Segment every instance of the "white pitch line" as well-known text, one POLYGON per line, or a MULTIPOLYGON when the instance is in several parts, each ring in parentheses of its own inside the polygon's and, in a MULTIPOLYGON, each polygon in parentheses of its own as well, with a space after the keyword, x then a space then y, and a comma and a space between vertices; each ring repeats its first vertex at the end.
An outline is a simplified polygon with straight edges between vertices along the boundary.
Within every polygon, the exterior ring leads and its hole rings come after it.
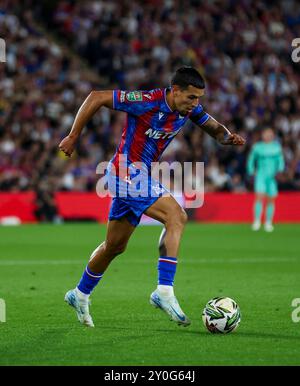
MULTIPOLYGON (((300 263, 300 259, 296 258, 266 258, 264 257, 260 258, 254 257, 256 258, 197 258, 185 260, 184 257, 181 260, 183 264, 218 264, 222 263, 233 264, 244 264, 271 263, 269 264, 278 263, 300 263)), ((45 260, 0 260, 0 266, 18 266, 51 265, 72 265, 79 264, 83 265, 89 261, 87 260, 53 260, 49 259, 45 260)), ((145 260, 137 259, 130 259, 130 263, 136 263, 149 264, 150 259, 145 260)), ((153 259, 150 261, 153 262, 153 259)))

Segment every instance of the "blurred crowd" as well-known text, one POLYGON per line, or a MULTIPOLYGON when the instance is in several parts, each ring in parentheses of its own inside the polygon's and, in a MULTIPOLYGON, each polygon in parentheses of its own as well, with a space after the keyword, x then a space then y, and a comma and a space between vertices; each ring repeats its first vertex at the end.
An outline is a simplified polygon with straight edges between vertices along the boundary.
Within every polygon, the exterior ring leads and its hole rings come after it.
POLYGON ((111 158, 120 139, 120 134, 125 122, 125 114, 102 108, 87 125, 73 157, 69 160, 58 151, 58 143, 69 130, 80 105, 92 89, 149 89, 168 86, 173 72, 182 65, 194 66, 204 75, 206 82, 206 94, 203 100, 204 109, 231 130, 243 135, 247 140, 246 146, 236 148, 220 146, 190 122, 166 150, 164 159, 170 161, 203 161, 205 165, 205 191, 226 191, 243 192, 251 189, 251 181, 246 174, 246 160, 252 144, 259 140, 262 128, 267 126, 275 128, 277 138, 282 144, 286 165, 285 171, 279 178, 279 188, 289 190, 300 189, 300 63, 294 63, 291 58, 291 41, 300 35, 300 5, 298 1, 253 1, 247 0, 197 1, 193 0, 105 1, 48 1, 43 2, 6 0, 0 3, 0 36, 6 39, 6 63, 0 63, 0 191, 47 189, 49 193, 59 190, 93 191, 98 178, 95 171, 98 163, 111 158))

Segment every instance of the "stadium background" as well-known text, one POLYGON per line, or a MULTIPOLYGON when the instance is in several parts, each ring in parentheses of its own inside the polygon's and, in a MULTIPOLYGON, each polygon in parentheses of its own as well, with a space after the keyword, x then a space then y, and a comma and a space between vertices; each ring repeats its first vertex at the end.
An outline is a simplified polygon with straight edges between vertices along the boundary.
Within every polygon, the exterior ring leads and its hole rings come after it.
POLYGON ((0 218, 7 224, 14 224, 17 216, 25 222, 49 222, 0 227, 0 298, 6 302, 6 322, 2 324, 3 312, 0 307, 0 365, 218 365, 300 365, 299 340, 299 287, 300 156, 300 64, 291 60, 291 41, 300 35, 300 7, 298 1, 196 1, 192 0, 138 1, 28 1, 0 0, 0 37, 6 41, 6 63, 0 63, 0 218), (65 292, 76 285, 91 252, 105 237, 106 225, 92 222, 70 222, 66 220, 95 219, 105 222, 109 202, 100 200, 95 193, 96 176, 95 168, 98 163, 111 157, 119 140, 125 118, 124 114, 103 108, 88 124, 71 159, 67 159, 58 150, 59 142, 69 130, 79 106, 92 89, 124 88, 135 89, 167 86, 174 69, 183 64, 195 66, 204 74, 207 86, 203 105, 210 114, 247 139, 247 145, 239 148, 219 146, 199 129, 190 124, 174 140, 165 155, 165 161, 205 161, 205 206, 188 214, 201 222, 187 224, 182 242, 175 288, 181 305, 193 322, 189 328, 179 329, 147 304, 156 282, 157 241, 162 228, 149 226, 137 228, 124 254, 113 262, 93 294, 91 312, 97 328, 87 330, 77 323, 75 316, 63 301, 65 292), (251 232, 253 194, 251 181, 246 174, 245 166, 250 147, 259 139, 261 129, 266 125, 274 127, 283 147, 286 167, 279 177, 280 192, 275 217, 275 232, 251 232), (202 325, 201 313, 206 302, 214 296, 230 296, 241 306, 242 322, 236 334, 217 336, 208 334, 202 325), (227 224, 236 221, 247 224, 227 224))
MULTIPOLYGON (((36 192, 32 195, 2 195, 1 216, 18 215, 25 221, 55 221, 57 214, 66 219, 92 218, 94 204, 86 211, 70 212, 56 192, 94 192, 98 177, 95 172, 97 163, 111 158, 119 141, 125 114, 103 109, 90 121, 78 144, 76 154, 69 161, 58 150, 57 145, 70 128, 78 108, 92 89, 148 89, 167 86, 174 70, 181 65, 195 66, 206 77, 206 91, 202 104, 213 117, 247 139, 247 145, 239 148, 220 146, 190 122, 166 150, 163 160, 171 161, 203 161, 205 165, 205 192, 217 192, 244 193, 252 190, 252 180, 246 175, 246 159, 251 147, 259 138, 262 127, 269 126, 275 128, 277 137, 282 143, 286 165, 285 171, 278 178, 280 191, 300 191, 300 79, 299 64, 291 61, 292 39, 300 35, 299 8, 296 1, 276 1, 271 3, 259 1, 109 1, 50 1, 36 2, 27 0, 21 4, 17 1, 2 1, 0 12, 0 36, 5 38, 7 62, 0 67, 0 192, 36 192)), ((229 221, 226 215, 211 214, 216 201, 220 208, 229 206, 233 199, 231 195, 216 196, 208 194, 202 212, 196 212, 196 219, 229 221)), ((238 214, 232 221, 251 221, 251 196, 234 195, 238 214)), ((300 212, 289 210, 289 197, 279 203, 275 220, 294 221, 300 220, 300 212)), ((99 199, 94 218, 100 219, 98 213, 107 213, 107 201, 102 204, 99 199)), ((88 205, 87 195, 82 197, 76 208, 88 205)), ((293 199, 299 207, 299 195, 293 195, 293 199)), ((69 198, 78 201, 78 194, 69 198)))

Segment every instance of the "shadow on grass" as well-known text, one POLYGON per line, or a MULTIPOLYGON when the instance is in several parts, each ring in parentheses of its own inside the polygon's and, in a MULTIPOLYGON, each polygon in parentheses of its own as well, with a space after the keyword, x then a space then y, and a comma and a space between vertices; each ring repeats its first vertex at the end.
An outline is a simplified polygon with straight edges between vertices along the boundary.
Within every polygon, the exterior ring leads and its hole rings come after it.
MULTIPOLYGON (((300 341, 300 335, 293 335, 283 334, 258 332, 250 331, 242 331, 238 330, 235 332, 228 334, 212 334, 207 331, 203 330, 192 330, 188 327, 178 326, 177 330, 176 328, 170 326, 170 329, 164 328, 147 328, 144 326, 142 331, 146 333, 151 331, 157 333, 177 334, 197 335, 202 338, 209 337, 217 337, 221 339, 226 339, 227 336, 238 338, 242 338, 273 339, 274 341, 281 340, 287 340, 300 341)), ((120 326, 120 327, 105 326, 101 326, 101 329, 109 330, 114 331, 133 331, 134 328, 120 326)))
POLYGON ((163 332, 174 333, 178 334, 178 332, 181 333, 195 335, 199 335, 202 337, 210 337, 214 336, 216 337, 225 338, 228 336, 239 338, 248 338, 269 339, 273 339, 274 341, 283 339, 287 340, 300 341, 300 336, 289 335, 285 334, 267 333, 259 333, 255 332, 239 331, 229 334, 212 334, 208 332, 204 331, 194 331, 196 330, 191 331, 184 328, 184 330, 180 330, 176 331, 174 330, 160 329, 154 329, 151 331, 159 332, 163 332))

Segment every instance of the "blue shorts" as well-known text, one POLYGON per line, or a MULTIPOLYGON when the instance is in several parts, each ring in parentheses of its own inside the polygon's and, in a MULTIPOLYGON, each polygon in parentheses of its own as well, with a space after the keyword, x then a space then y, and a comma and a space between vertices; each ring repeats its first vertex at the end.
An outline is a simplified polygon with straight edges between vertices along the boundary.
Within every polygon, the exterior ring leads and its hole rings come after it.
POLYGON ((108 167, 107 177, 108 187, 113 199, 109 214, 109 220, 116 220, 125 217, 133 226, 137 226, 139 224, 142 214, 160 197, 169 192, 165 187, 155 180, 146 172, 144 173, 137 169, 131 168, 126 176, 121 177, 111 172, 108 167))
POLYGON ((144 197, 138 198, 125 198, 114 197, 113 200, 109 215, 109 220, 116 220, 121 218, 126 217, 129 222, 134 226, 137 226, 139 223, 142 215, 159 197, 151 198, 142 198, 144 197))

